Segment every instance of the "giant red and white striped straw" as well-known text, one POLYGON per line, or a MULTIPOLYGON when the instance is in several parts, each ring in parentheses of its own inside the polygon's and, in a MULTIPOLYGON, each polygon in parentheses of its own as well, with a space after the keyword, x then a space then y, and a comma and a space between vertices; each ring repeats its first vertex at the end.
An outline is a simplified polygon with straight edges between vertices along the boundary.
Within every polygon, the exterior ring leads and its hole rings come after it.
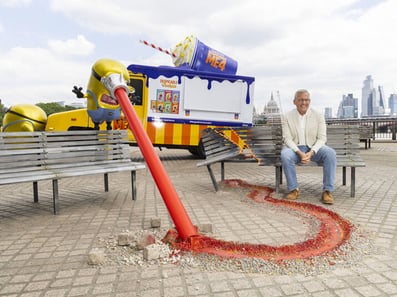
POLYGON ((176 55, 168 50, 166 49, 164 49, 156 45, 145 40, 140 40, 140 42, 144 44, 160 51, 167 54, 173 56, 171 57, 176 57, 176 55))

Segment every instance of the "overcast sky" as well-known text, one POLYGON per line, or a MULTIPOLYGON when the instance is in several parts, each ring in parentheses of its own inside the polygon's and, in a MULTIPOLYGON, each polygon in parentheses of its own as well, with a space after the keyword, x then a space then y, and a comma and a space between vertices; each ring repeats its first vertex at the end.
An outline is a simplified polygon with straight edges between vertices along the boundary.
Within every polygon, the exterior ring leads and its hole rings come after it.
POLYGON ((260 109, 269 101, 272 92, 280 94, 282 108, 284 112, 290 109, 294 91, 299 88, 308 88, 312 95, 312 105, 323 111, 324 107, 332 107, 334 115, 344 94, 352 93, 361 102, 361 89, 366 75, 372 75, 375 86, 383 85, 386 96, 397 92, 397 39, 396 24, 397 0, 363 0, 228 0, 174 1, 150 0, 0 0, 0 98, 6 106, 22 103, 65 101, 69 103, 79 101, 71 91, 74 85, 86 87, 92 66, 99 58, 112 58, 125 64, 162 65, 173 66, 171 57, 142 44, 139 40, 144 39, 166 48, 172 48, 189 35, 193 35, 206 44, 224 53, 238 61, 238 75, 255 76, 255 106, 260 109))

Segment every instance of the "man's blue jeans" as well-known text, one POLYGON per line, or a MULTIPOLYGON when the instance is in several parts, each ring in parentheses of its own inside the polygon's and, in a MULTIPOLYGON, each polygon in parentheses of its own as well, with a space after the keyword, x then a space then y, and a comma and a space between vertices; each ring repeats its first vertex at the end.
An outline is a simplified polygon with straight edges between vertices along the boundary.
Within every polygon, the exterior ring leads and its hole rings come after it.
MULTIPOLYGON (((334 149, 325 145, 320 148, 318 152, 312 156, 311 160, 323 166, 323 190, 332 191, 334 190, 334 185, 336 169, 336 153, 334 149)), ((300 157, 291 149, 287 147, 283 147, 281 154, 281 161, 283 170, 286 177, 288 192, 298 188, 298 184, 296 172, 296 164, 300 162, 300 157)), ((298 149, 305 153, 311 150, 310 149, 309 146, 298 146, 298 149)))

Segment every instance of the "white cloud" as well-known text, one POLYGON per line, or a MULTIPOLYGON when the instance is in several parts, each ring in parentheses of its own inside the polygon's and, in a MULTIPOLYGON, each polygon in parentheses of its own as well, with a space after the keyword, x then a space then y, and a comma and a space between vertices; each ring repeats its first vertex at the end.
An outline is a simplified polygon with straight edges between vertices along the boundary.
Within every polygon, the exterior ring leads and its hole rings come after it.
MULTIPOLYGON (((83 33, 76 38, 68 40, 63 36, 49 42, 44 52, 48 59, 40 60, 44 64, 43 81, 47 74, 50 86, 57 83, 53 73, 62 68, 63 81, 70 85, 70 79, 65 77, 67 71, 74 74, 81 70, 84 82, 97 52, 107 46, 110 54, 125 47, 126 57, 130 57, 126 64, 133 63, 155 65, 170 64, 170 57, 138 43, 141 38, 169 49, 192 33, 208 45, 227 54, 239 62, 238 74, 256 77, 255 101, 262 106, 269 100, 271 92, 279 91, 284 105, 289 106, 296 88, 307 88, 312 91, 313 103, 321 108, 331 106, 335 111, 343 94, 352 93, 360 99, 362 82, 368 74, 372 74, 376 84, 383 85, 386 93, 396 92, 397 86, 395 55, 397 51, 397 42, 394 31, 395 26, 394 15, 397 10, 397 1, 321 0, 244 0, 187 1, 177 0, 172 2, 152 0, 140 1, 108 0, 48 0, 53 13, 65 15, 83 33), (106 44, 106 39, 113 36, 120 37, 121 43, 106 44), (84 58, 93 60, 82 64, 77 60, 84 58), (44 61, 49 61, 58 66, 53 69, 44 61), (102 45, 97 39, 100 35, 102 45)), ((31 61, 25 59, 21 66, 19 58, 14 61, 22 68, 31 63, 40 68, 33 56, 31 61)), ((5 58, 0 58, 1 64, 5 58)))
POLYGON ((55 55, 49 49, 16 47, 5 53, 0 53, 0 63, 2 66, 2 71, 0 71, 1 91, 1 98, 6 106, 22 103, 29 103, 63 101, 73 101, 75 97, 71 91, 74 85, 84 86, 88 79, 91 64, 86 61, 80 61, 78 62, 61 58, 55 55))
POLYGON ((87 56, 91 54, 95 49, 95 45, 91 42, 86 39, 83 35, 78 35, 76 39, 69 39, 65 41, 61 40, 50 40, 48 43, 50 49, 56 53, 64 55, 72 55, 87 56))
POLYGON ((33 1, 31 0, 1 0, 0 2, 0 6, 11 7, 27 6, 33 1))

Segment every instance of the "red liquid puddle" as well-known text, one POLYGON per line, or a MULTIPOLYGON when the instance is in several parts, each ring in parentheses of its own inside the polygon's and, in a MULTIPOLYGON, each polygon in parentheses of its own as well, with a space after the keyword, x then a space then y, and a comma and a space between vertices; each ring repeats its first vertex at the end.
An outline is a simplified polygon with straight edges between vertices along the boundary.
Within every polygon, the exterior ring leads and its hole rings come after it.
POLYGON ((286 208, 303 213, 317 221, 319 224, 319 230, 315 236, 305 241, 289 245, 273 246, 262 244, 256 244, 232 242, 215 239, 204 235, 193 236, 184 241, 179 236, 176 230, 170 229, 163 240, 174 248, 183 251, 191 251, 194 253, 205 253, 228 258, 246 258, 251 257, 274 261, 280 261, 296 259, 308 259, 312 257, 326 254, 333 251, 344 243, 350 238, 353 226, 350 222, 344 219, 337 214, 322 207, 306 203, 277 199, 271 197, 274 190, 268 187, 252 185, 240 180, 225 180, 224 182, 227 186, 237 188, 245 188, 250 190, 247 197, 258 203, 268 203, 282 208, 286 208))

